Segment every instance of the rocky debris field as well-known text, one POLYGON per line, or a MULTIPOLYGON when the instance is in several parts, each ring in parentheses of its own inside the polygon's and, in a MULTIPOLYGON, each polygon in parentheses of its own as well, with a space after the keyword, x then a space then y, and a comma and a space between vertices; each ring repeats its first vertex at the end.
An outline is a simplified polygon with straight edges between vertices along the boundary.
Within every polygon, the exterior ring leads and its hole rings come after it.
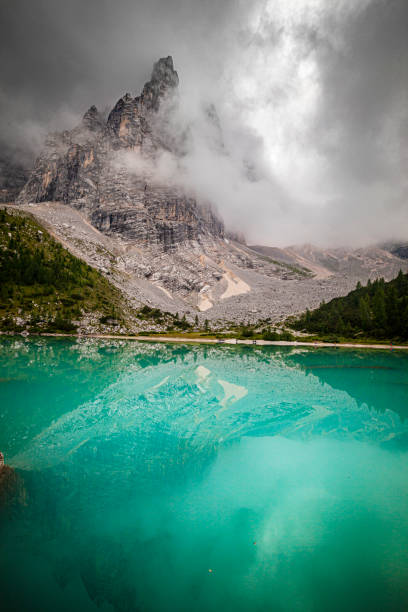
MULTIPOLYGON (((294 261, 288 268, 285 262, 273 262, 242 244, 225 239, 209 239, 203 243, 191 241, 168 252, 150 247, 142 248, 120 235, 107 235, 94 228, 81 212, 65 204, 50 202, 15 207, 34 215, 63 246, 98 270, 123 292, 133 307, 137 308, 144 304, 174 313, 185 314, 188 320, 193 321, 197 315, 201 325, 206 319, 216 328, 229 323, 251 323, 269 318, 272 324, 319 305, 321 301, 347 294, 358 283, 381 276, 388 280, 396 276, 399 269, 408 270, 408 262, 379 249, 372 249, 342 252, 342 269, 335 271, 325 268, 327 274, 320 276, 305 272, 305 268, 296 268, 294 261)), ((303 265, 308 260, 302 257, 303 265)), ((148 324, 145 329, 153 329, 148 324)))

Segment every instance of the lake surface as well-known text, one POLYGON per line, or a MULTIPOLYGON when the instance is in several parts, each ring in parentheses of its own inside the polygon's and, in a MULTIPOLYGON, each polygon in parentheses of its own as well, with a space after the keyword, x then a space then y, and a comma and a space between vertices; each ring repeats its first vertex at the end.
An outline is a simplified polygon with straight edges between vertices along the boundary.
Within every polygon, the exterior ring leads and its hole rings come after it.
POLYGON ((0 609, 7 610, 175 611, 391 611, 408 610, 408 356, 403 352, 280 347, 188 346, 120 341, 4 338, 0 340, 0 448, 18 476, 18 496, 0 511, 0 609))

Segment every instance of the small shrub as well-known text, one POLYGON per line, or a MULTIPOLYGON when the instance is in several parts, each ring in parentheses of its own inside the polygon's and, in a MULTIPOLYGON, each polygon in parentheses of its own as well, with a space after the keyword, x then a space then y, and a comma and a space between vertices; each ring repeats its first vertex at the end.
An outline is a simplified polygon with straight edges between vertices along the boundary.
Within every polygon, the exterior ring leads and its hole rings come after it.
POLYGON ((294 335, 287 331, 282 331, 284 332, 281 332, 279 339, 283 341, 293 341, 294 339, 294 335))
POLYGON ((240 336, 244 338, 249 338, 253 336, 254 334, 254 332, 252 328, 247 327, 243 327, 240 332, 240 336))
POLYGON ((52 332, 72 332, 76 330, 77 326, 67 319, 57 316, 54 320, 49 323, 47 327, 47 331, 52 332))
POLYGON ((263 340, 272 341, 276 341, 280 339, 280 334, 279 334, 275 331, 269 330, 271 329, 265 329, 262 334, 262 338, 263 340))

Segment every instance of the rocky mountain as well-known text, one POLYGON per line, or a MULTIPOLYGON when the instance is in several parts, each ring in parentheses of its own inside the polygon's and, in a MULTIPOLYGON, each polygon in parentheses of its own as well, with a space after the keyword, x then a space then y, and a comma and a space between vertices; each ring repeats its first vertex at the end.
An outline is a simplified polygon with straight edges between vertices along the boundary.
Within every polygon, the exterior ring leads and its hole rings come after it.
POLYGON ((338 248, 324 249, 308 244, 303 245, 296 245, 285 248, 268 247, 259 245, 251 246, 251 249, 268 256, 273 259, 309 270, 317 277, 324 278, 341 275, 352 278, 365 279, 368 273, 368 278, 378 278, 384 275, 388 277, 388 268, 399 263, 398 259, 404 259, 404 253, 396 248, 392 250, 383 246, 374 246, 363 248, 338 248))
POLYGON ((171 101, 179 82, 171 56, 159 60, 154 66, 151 79, 144 87, 141 95, 134 98, 128 93, 119 99, 106 121, 94 105, 85 113, 81 125, 71 131, 53 135, 48 139, 44 153, 40 156, 30 177, 18 199, 18 203, 57 201, 73 206, 87 217, 94 227, 107 234, 117 234, 142 246, 150 246, 166 251, 189 240, 200 240, 206 236, 223 238, 224 226, 208 206, 203 206, 174 185, 164 184, 149 172, 164 147, 154 125, 161 103, 171 101), (134 172, 133 163, 145 161, 145 168, 140 171, 134 172))
POLYGON ((391 242, 389 243, 384 244, 386 245, 382 245, 384 249, 395 255, 400 258, 404 259, 408 259, 408 243, 406 242, 391 242))
MULTIPOLYGON (((327 252, 324 256, 301 247, 267 250, 272 247, 248 247, 240 236, 229 234, 214 208, 191 193, 170 173, 161 171, 163 161, 170 154, 173 162, 182 159, 185 133, 168 129, 173 119, 172 112, 178 102, 178 76, 170 56, 155 63, 151 77, 137 97, 126 93, 106 117, 93 106, 86 112, 80 124, 72 130, 51 134, 16 202, 17 206, 36 216, 60 242, 74 254, 100 270, 136 304, 146 304, 166 310, 218 321, 254 321, 262 318, 276 320, 318 305, 321 300, 346 294, 358 282, 381 275, 389 279, 408 266, 408 262, 385 251, 366 252, 327 252)), ((220 134, 220 146, 225 147, 215 109, 211 107, 207 118, 220 134)))

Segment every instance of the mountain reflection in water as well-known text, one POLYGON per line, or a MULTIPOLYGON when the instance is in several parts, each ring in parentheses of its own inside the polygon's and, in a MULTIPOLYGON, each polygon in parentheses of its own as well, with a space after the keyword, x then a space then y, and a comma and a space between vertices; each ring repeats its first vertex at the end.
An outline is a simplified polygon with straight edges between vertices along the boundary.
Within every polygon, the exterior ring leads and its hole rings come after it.
POLYGON ((0 526, 3 552, 0 558, 0 582, 9 609, 28 610, 34 601, 38 609, 169 610, 400 610, 408 603, 408 492, 406 473, 408 426, 406 418, 408 384, 408 357, 399 353, 285 347, 187 346, 92 340, 0 340, 0 376, 8 381, 1 386, 0 447, 24 483, 26 505, 20 504, 0 526))

